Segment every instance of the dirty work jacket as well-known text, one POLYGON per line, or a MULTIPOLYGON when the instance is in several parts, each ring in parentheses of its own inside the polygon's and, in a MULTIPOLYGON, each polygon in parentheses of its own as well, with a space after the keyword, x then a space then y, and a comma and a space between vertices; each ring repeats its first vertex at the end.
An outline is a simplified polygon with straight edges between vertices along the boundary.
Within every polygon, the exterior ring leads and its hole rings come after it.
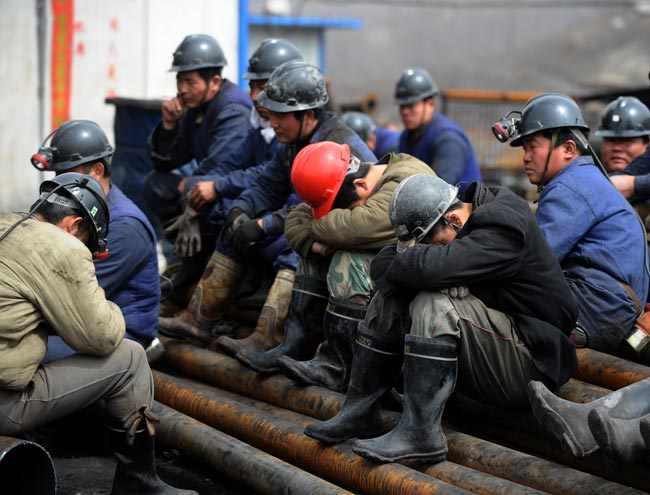
POLYGON ((416 136, 413 132, 406 129, 401 133, 398 151, 410 154, 429 164, 438 175, 447 182, 453 185, 458 185, 462 192, 471 182, 482 180, 477 160, 470 142, 463 129, 448 117, 436 112, 430 122, 422 132, 416 136))
POLYGON ((296 208, 289 214, 285 226, 285 234, 293 249, 303 257, 307 257, 314 240, 337 249, 352 251, 375 250, 397 241, 388 213, 390 200, 394 190, 400 182, 411 175, 420 174, 436 175, 427 164, 409 155, 392 153, 384 157, 377 165, 386 164, 387 166, 364 205, 350 209, 334 209, 317 221, 312 218, 311 208, 307 205, 302 205, 296 208))
POLYGON ((573 328, 578 314, 577 304, 560 268, 533 215, 527 202, 506 188, 497 187, 489 188, 479 183, 473 183, 460 198, 465 202, 471 202, 474 207, 471 214, 455 240, 448 245, 417 244, 403 253, 398 253, 389 266, 386 275, 390 281, 410 290, 437 290, 464 285, 488 307, 505 313, 511 320, 517 333, 529 350, 536 368, 558 387, 566 382, 577 368, 577 359, 574 346, 567 337, 573 328))
MULTIPOLYGON (((57 334, 77 352, 101 356, 109 355, 122 340, 125 330, 124 319, 117 305, 109 301, 100 293, 90 252, 78 239, 55 226, 33 218, 25 221, 0 242, 0 355, 0 389, 21 390, 25 388, 45 355, 48 329, 57 334)), ((15 213, 0 216, 0 235, 23 216, 15 213)))
POLYGON ((590 156, 576 158, 562 170, 545 186, 540 195, 536 216, 541 228, 562 268, 579 303, 580 314, 578 320, 585 328, 589 337, 589 347, 606 352, 613 352, 632 327, 636 318, 636 311, 632 299, 617 280, 632 287, 642 305, 645 300, 648 290, 648 275, 645 269, 646 238, 645 231, 632 207, 595 165, 590 156))
POLYGON ((218 93, 206 104, 198 108, 188 109, 176 128, 172 130, 165 129, 161 122, 154 128, 149 141, 149 153, 156 170, 166 173, 195 159, 199 165, 193 175, 204 175, 220 173, 220 159, 236 151, 243 141, 250 125, 249 119, 252 103, 248 94, 225 78, 218 93))

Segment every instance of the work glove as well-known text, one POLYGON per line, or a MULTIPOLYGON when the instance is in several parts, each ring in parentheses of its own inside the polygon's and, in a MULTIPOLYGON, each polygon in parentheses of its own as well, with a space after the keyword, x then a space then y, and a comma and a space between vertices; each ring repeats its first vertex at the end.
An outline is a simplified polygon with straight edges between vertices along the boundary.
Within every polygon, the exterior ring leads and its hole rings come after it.
POLYGON ((457 287, 451 287, 446 289, 442 289, 440 292, 447 295, 451 298, 455 298, 460 299, 467 297, 469 294, 469 290, 467 286, 459 286, 457 287))
POLYGON ((223 234, 226 241, 230 244, 234 246, 234 234, 236 230, 238 230, 241 225, 251 219, 248 215, 239 208, 236 207, 231 209, 225 222, 223 229, 223 234))
POLYGON ((399 286, 388 280, 387 276, 389 268, 397 254, 397 245, 393 244, 382 248, 376 256, 372 259, 370 270, 370 274, 374 284, 379 292, 385 297, 388 297, 396 292, 399 286))
POLYGON ((258 219, 250 219, 240 224, 241 225, 233 232, 233 246, 241 253, 247 253, 253 245, 265 238, 267 234, 258 223, 258 219))
POLYGON ((191 257, 200 251, 201 247, 201 241, 199 213, 189 206, 186 206, 184 212, 175 219, 165 230, 166 234, 172 236, 175 234, 174 253, 179 254, 183 257, 191 257))

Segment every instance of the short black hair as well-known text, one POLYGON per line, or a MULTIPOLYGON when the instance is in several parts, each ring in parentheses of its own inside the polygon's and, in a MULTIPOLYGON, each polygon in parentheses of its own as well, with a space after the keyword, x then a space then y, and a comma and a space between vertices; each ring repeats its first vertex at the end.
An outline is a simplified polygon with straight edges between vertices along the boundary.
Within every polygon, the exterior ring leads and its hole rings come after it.
POLYGON ((554 149, 558 148, 569 140, 573 140, 576 144, 577 149, 581 156, 588 153, 588 149, 580 140, 575 138, 574 132, 580 133, 585 138, 585 142, 587 142, 588 136, 588 132, 581 129, 565 128, 557 128, 555 129, 549 129, 541 131, 542 135, 548 139, 552 139, 553 132, 557 132, 557 135, 554 149))
POLYGON ((445 216, 447 213, 461 208, 462 202, 460 199, 456 198, 451 204, 448 209, 444 212, 440 219, 434 224, 424 237, 423 241, 433 237, 444 230, 450 225, 450 221, 445 218, 445 216))
POLYGON ((295 111, 293 112, 294 116, 297 120, 301 120, 301 115, 305 112, 309 110, 312 110, 314 117, 314 119, 319 120, 323 114, 325 110, 324 107, 320 106, 322 107, 318 107, 306 110, 295 111))
POLYGON ((222 67, 207 67, 203 68, 196 70, 199 76, 207 83, 211 81, 214 76, 221 76, 222 71, 222 67))
POLYGON ((361 199, 356 190, 354 183, 353 185, 354 180, 366 177, 370 169, 370 163, 361 163, 357 171, 346 175, 340 188, 332 205, 332 209, 346 209, 355 202, 361 199))
POLYGON ((104 172, 103 177, 110 178, 111 174, 111 169, 112 157, 108 156, 98 160, 94 160, 85 164, 83 164, 84 168, 84 174, 89 174, 90 170, 95 163, 102 163, 104 166, 104 172))

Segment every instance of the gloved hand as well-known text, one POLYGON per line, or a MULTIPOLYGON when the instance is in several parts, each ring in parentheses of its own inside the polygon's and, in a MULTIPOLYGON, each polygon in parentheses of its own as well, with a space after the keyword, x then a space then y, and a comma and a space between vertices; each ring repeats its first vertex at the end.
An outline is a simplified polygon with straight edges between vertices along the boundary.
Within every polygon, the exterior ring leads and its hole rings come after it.
POLYGON ((236 230, 238 230, 241 225, 251 219, 248 215, 239 208, 236 207, 231 209, 226 220, 223 228, 223 232, 224 238, 229 244, 234 245, 234 234, 236 230))
POLYGON ((259 224, 257 219, 249 219, 240 225, 238 229, 233 232, 233 246, 241 253, 247 253, 253 245, 265 238, 267 234, 259 224))
POLYGON ((191 257, 200 251, 201 247, 201 239, 200 230, 199 213, 189 206, 186 206, 184 212, 180 215, 165 229, 165 233, 170 236, 176 234, 174 246, 174 253, 179 254, 183 257, 191 257))
POLYGON ((387 297, 394 293, 399 287, 399 286, 389 281, 387 275, 390 266, 397 254, 397 245, 393 244, 382 248, 378 254, 373 259, 371 263, 370 272, 371 277, 378 291, 385 297, 387 297))
POLYGON ((467 286, 459 286, 457 287, 453 287, 446 289, 442 289, 440 292, 447 295, 451 298, 455 298, 460 299, 467 297, 469 294, 469 290, 467 286))

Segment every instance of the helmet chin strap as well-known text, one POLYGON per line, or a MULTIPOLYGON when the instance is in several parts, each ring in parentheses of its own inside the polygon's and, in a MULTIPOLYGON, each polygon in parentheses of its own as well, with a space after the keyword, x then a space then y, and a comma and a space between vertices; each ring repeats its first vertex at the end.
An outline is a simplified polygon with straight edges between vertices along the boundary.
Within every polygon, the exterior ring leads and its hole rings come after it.
POLYGON ((208 81, 203 95, 199 106, 201 106, 206 103, 207 97, 210 90, 210 86, 213 78, 213 70, 211 67, 210 70, 208 81))
POLYGON ((548 169, 550 163, 551 155, 556 145, 557 141, 558 134, 558 130, 552 131, 550 146, 548 153, 546 158, 545 165, 542 175, 537 187, 537 192, 538 196, 535 202, 536 204, 539 200, 539 196, 546 185, 544 181, 547 173, 548 169))

